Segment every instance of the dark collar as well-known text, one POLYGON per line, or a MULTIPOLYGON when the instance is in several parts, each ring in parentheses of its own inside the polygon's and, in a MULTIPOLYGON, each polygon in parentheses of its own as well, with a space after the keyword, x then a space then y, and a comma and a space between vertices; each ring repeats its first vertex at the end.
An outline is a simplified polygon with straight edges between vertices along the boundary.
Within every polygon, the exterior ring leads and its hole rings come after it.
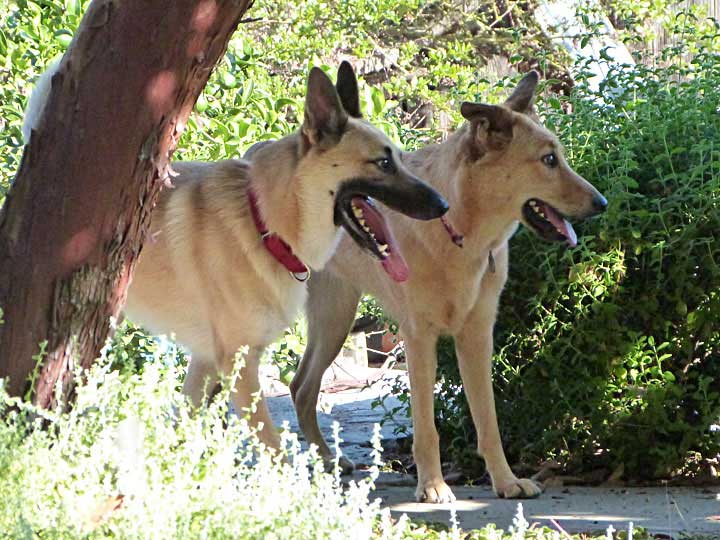
POLYGON ((260 213, 256 194, 252 188, 248 188, 248 199, 252 217, 257 230, 260 234, 264 245, 268 252, 280 263, 287 269, 296 280, 303 282, 309 278, 310 274, 309 268, 293 253, 291 248, 284 240, 274 233, 270 233, 260 213))

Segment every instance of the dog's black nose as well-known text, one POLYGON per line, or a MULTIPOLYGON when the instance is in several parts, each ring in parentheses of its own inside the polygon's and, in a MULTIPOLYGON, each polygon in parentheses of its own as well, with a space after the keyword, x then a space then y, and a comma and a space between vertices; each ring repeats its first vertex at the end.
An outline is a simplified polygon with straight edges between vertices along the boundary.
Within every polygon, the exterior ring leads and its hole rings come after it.
POLYGON ((601 194, 596 194, 592 201, 592 206, 596 213, 600 213, 604 211, 607 207, 608 203, 607 199, 601 194))
POLYGON ((449 209, 449 203, 441 196, 438 193, 435 198, 435 206, 438 217, 440 217, 446 213, 449 209))
POLYGON ((395 206, 389 205, 393 208, 413 218, 423 220, 429 220, 438 218, 444 215, 449 209, 449 203, 436 191, 432 188, 418 180, 414 179, 411 189, 404 192, 401 200, 397 200, 395 206))

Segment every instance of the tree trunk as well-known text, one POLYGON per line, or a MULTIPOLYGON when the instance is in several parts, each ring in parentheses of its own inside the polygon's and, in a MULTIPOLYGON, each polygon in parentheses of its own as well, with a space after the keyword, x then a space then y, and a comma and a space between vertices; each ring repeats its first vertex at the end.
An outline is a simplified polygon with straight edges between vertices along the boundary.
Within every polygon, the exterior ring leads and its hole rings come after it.
POLYGON ((52 89, 42 117, 27 146, 20 167, 0 215, 0 307, 4 312, 4 324, 0 325, 0 377, 9 377, 8 389, 13 396, 32 390, 34 402, 46 408, 57 405, 55 389, 58 382, 60 402, 66 403, 72 391, 74 366, 88 367, 97 358, 109 332, 109 317, 120 314, 133 268, 149 228, 151 211, 169 174, 169 159, 197 98, 248 5, 250 0, 165 0, 139 1, 93 0, 57 73, 52 80, 52 89), (41 363, 35 362, 42 343, 47 347, 41 363))

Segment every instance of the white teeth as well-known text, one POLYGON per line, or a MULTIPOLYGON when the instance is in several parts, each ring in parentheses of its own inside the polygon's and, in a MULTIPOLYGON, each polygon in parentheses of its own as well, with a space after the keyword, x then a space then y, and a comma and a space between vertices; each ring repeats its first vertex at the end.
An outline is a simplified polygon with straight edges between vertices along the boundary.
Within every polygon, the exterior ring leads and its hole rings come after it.
POLYGON ((365 218, 363 220, 364 215, 362 209, 359 208, 353 205, 352 208, 353 213, 357 220, 360 225, 365 232, 370 233, 370 229, 367 227, 365 218))
POLYGON ((540 217, 545 218, 546 218, 545 213, 537 205, 534 201, 530 201, 530 203, 529 203, 531 207, 540 217))
POLYGON ((358 222, 361 226, 364 231, 369 234, 372 234, 369 228, 366 224, 366 221, 363 219, 359 219, 358 222))
POLYGON ((378 242, 374 233, 370 229, 367 225, 364 215, 363 210, 359 208, 352 204, 352 211, 359 224, 364 231, 368 234, 375 243, 379 252, 381 260, 386 260, 389 256, 389 246, 386 244, 378 242))

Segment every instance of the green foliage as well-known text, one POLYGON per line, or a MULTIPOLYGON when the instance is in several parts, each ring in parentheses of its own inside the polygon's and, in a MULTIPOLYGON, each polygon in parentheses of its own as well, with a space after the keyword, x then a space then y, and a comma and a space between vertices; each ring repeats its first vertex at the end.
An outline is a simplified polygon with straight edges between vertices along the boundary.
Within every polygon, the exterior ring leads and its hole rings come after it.
MULTIPOLYGON (((699 34, 713 34, 718 28, 718 20, 709 17, 708 8, 710 3, 706 2, 688 3, 683 5, 681 10, 678 10, 678 3, 673 0, 602 0, 595 8, 603 9, 609 16, 618 32, 620 38, 631 47, 642 49, 643 44, 649 43, 658 38, 662 33, 673 38, 682 46, 689 46, 693 48, 698 44, 694 37, 699 34)), ((591 5, 584 9, 594 9, 591 5)))
MULTIPOLYGON (((627 476, 651 478, 697 473, 703 459, 715 457, 720 450, 720 435, 709 430, 720 419, 720 246, 716 236, 720 226, 720 116, 720 56, 710 53, 697 55, 687 66, 680 62, 667 68, 628 67, 612 69, 597 93, 580 85, 565 102, 574 112, 568 116, 559 105, 545 111, 548 125, 560 134, 573 167, 606 194, 611 206, 602 217, 579 225, 583 235, 578 250, 546 245, 525 230, 511 241, 511 276, 503 298, 497 329, 497 404, 507 447, 514 457, 532 463, 551 457, 577 469, 624 465, 627 476)), ((451 440, 466 439, 470 413, 456 386, 459 380, 451 348, 440 348, 445 392, 457 397, 441 399, 441 423, 451 440)))
POLYGON ((3 149, 3 157, 0 161, 0 204, 2 204, 9 185, 19 166, 23 143, 20 130, 27 98, 34 80, 52 59, 63 52, 69 43, 69 39, 80 20, 86 3, 76 0, 59 0, 40 2, 20 0, 0 3, 0 145, 3 149))
POLYGON ((159 362, 164 363, 171 362, 173 366, 186 367, 188 359, 183 349, 164 336, 150 336, 143 329, 136 326, 126 319, 113 332, 104 349, 104 353, 111 368, 129 374, 141 372, 145 367, 159 362))
POLYGON ((293 378, 305 351, 307 342, 306 325, 304 317, 300 317, 293 326, 285 331, 284 337, 273 344, 268 349, 268 355, 272 364, 278 367, 280 380, 285 384, 289 385, 293 378))
POLYGON ((39 344, 39 350, 36 354, 32 356, 34 367, 28 378, 29 380, 29 387, 24 398, 29 399, 34 394, 36 387, 37 380, 39 375, 40 367, 47 353, 47 341, 44 341, 39 344))

